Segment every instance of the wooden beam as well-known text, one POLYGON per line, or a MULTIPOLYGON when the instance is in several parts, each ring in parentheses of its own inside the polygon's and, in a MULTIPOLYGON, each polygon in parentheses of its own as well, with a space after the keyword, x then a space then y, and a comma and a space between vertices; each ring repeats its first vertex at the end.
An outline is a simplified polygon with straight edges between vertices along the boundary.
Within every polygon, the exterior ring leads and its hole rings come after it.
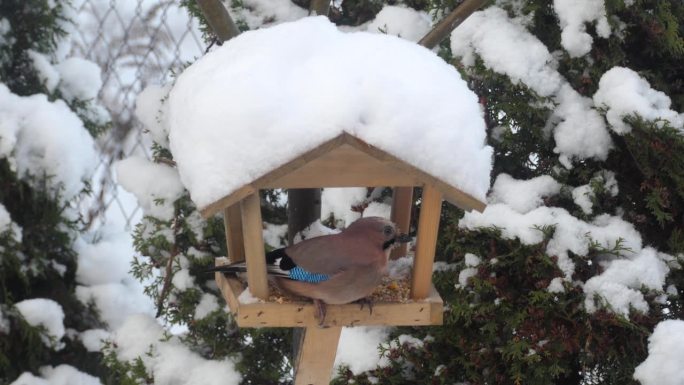
POLYGON ((244 241, 242 223, 240 204, 235 204, 224 209, 224 223, 228 258, 233 263, 245 260, 244 241))
POLYGON ((277 179, 268 179, 254 186, 261 189, 270 188, 300 188, 323 187, 353 187, 364 186, 368 187, 391 186, 411 186, 420 185, 421 181, 396 166, 397 160, 392 159, 380 160, 348 144, 342 144, 326 153, 277 179))
POLYGON ((412 275, 411 292, 411 297, 415 300, 426 298, 430 292, 433 265, 440 219, 442 195, 434 186, 426 185, 423 189, 419 219, 417 239, 412 275))
POLYGON ((236 190, 230 194, 200 209, 200 213, 204 218, 208 218, 219 212, 225 208, 236 204, 246 197, 257 192, 256 188, 250 184, 248 184, 236 190))
MULTIPOLYGON (((467 211, 473 210, 484 211, 485 204, 472 196, 413 166, 396 157, 345 132, 308 152, 299 156, 261 177, 213 203, 202 208, 201 213, 206 218, 228 206, 232 205, 261 188, 270 188, 285 187, 279 183, 288 181, 295 187, 341 187, 358 186, 367 183, 377 186, 378 182, 368 178, 364 179, 363 172, 357 172, 348 175, 344 172, 347 162, 324 166, 321 159, 329 159, 325 156, 336 156, 336 149, 346 144, 373 158, 376 165, 371 167, 382 169, 393 177, 383 176, 381 172, 377 172, 372 175, 383 179, 380 185, 385 186, 409 186, 427 184, 437 187, 442 193, 447 201, 467 211), (307 170, 309 162, 316 165, 320 179, 316 182, 324 182, 325 186, 308 181, 297 183, 292 182, 295 174, 298 181, 303 181, 299 169, 307 170), (338 179, 346 174, 349 179, 338 179), (298 186, 305 183, 307 186, 298 186)), ((341 151, 353 154, 345 145, 341 151)))
POLYGON ((341 332, 341 327, 322 328, 313 326, 314 327, 307 327, 301 338, 299 353, 296 358, 295 373, 295 385, 322 385, 330 383, 334 361, 341 332))
POLYGON ((197 0, 198 5, 209 25, 220 41, 223 42, 228 40, 238 35, 240 32, 230 15, 220 0, 197 0))
POLYGON ((437 45, 445 38, 459 25, 468 17, 491 0, 465 0, 443 19, 417 43, 432 50, 437 45))
POLYGON ((484 203, 470 195, 411 165, 349 134, 345 133, 344 138, 345 142, 368 154, 385 161, 393 161, 393 165, 408 174, 412 175, 418 180, 425 184, 435 186, 443 194, 445 199, 451 203, 467 211, 474 210, 482 212, 486 206, 484 203))
MULTIPOLYGON (((413 187, 397 187, 399 186, 393 188, 393 196, 391 212, 391 220, 397 225, 400 232, 408 234, 410 230, 411 211, 413 203, 413 187)), ((404 243, 393 249, 390 258, 392 259, 396 259, 407 255, 409 243, 404 243)))
POLYGON ((261 215, 260 199, 258 191, 241 201, 241 207, 243 228, 244 244, 247 269, 247 279, 249 288, 253 296, 262 299, 267 299, 269 294, 263 236, 263 225, 261 215))
POLYGON ((329 12, 330 4, 331 0, 311 0, 309 10, 309 15, 314 15, 327 16, 329 12))
MULTIPOLYGON (((435 288, 431 284, 429 297, 422 300, 410 301, 405 303, 391 302, 374 302, 372 314, 367 307, 362 308, 357 304, 327 305, 327 313, 323 327, 332 327, 370 325, 404 325, 408 326, 437 325, 442 325, 443 302, 435 288)), ((236 278, 218 273, 215 278, 225 300, 235 315, 235 319, 240 327, 318 327, 319 321, 315 317, 315 306, 309 301, 298 301, 281 303, 273 302, 263 302, 248 304, 240 304, 237 299, 244 289, 244 285, 236 278)))

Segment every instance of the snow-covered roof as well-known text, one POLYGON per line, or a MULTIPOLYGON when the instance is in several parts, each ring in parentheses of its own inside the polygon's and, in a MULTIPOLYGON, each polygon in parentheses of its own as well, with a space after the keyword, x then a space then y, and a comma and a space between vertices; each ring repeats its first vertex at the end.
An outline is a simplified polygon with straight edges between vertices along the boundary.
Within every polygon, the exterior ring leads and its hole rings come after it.
POLYGON ((193 201, 200 207, 205 207, 232 193, 269 172, 332 139, 347 133, 454 187, 483 201, 490 182, 492 148, 485 144, 485 126, 482 112, 475 94, 469 90, 457 71, 429 50, 396 37, 362 32, 346 33, 340 31, 324 17, 312 17, 242 34, 200 59, 181 74, 169 95, 167 122, 171 149, 184 185, 188 187, 193 201))

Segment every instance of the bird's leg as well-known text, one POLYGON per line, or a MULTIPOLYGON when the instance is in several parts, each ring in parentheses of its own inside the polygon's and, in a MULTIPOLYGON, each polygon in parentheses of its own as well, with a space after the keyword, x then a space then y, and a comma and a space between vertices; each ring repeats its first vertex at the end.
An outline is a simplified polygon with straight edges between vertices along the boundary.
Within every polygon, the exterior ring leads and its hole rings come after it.
POLYGON ((323 327, 325 321, 326 315, 326 305, 322 300, 318 299, 313 299, 314 304, 315 308, 315 316, 317 320, 318 318, 319 323, 319 327, 323 327))
POLYGON ((369 313, 371 316, 373 312, 373 302, 369 297, 365 297, 355 301, 360 304, 360 309, 363 310, 364 306, 368 305, 369 313))

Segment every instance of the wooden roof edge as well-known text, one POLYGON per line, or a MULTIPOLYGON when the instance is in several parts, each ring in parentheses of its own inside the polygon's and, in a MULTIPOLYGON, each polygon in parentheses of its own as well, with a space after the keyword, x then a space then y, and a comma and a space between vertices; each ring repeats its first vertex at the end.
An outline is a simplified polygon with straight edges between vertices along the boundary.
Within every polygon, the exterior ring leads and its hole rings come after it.
POLYGON ((343 133, 312 149, 258 178, 252 182, 236 190, 230 194, 200 209, 200 213, 204 218, 208 218, 225 208, 235 204, 258 190, 258 186, 281 177, 326 153, 331 150, 343 144, 347 144, 377 159, 385 161, 390 160, 407 172, 415 175, 421 180, 434 186, 442 192, 445 200, 467 211, 474 210, 482 212, 487 204, 468 194, 402 160, 344 131, 343 133))
POLYGON ((345 132, 343 135, 346 143, 376 158, 384 160, 392 160, 407 172, 414 174, 420 179, 432 185, 440 191, 448 202, 457 206, 467 211, 475 210, 481 212, 485 209, 486 204, 478 199, 467 193, 412 165, 354 136, 345 132))

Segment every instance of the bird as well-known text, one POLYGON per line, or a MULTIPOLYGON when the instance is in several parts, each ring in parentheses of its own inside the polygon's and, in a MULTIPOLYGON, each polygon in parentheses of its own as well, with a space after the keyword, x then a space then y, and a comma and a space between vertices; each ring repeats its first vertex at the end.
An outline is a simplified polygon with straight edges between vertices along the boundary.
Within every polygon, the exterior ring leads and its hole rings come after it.
MULTIPOLYGON (((383 276, 388 275, 388 260, 391 250, 400 243, 411 242, 412 236, 398 232, 396 224, 382 217, 364 217, 355 221, 339 233, 310 238, 290 246, 273 250, 266 253, 267 273, 277 286, 293 294, 312 299, 316 309, 315 314, 321 327, 325 322, 326 305, 344 304, 366 299, 381 282, 383 276)), ((226 273, 238 273, 246 271, 245 261, 226 265, 216 266, 208 270, 226 273)))

